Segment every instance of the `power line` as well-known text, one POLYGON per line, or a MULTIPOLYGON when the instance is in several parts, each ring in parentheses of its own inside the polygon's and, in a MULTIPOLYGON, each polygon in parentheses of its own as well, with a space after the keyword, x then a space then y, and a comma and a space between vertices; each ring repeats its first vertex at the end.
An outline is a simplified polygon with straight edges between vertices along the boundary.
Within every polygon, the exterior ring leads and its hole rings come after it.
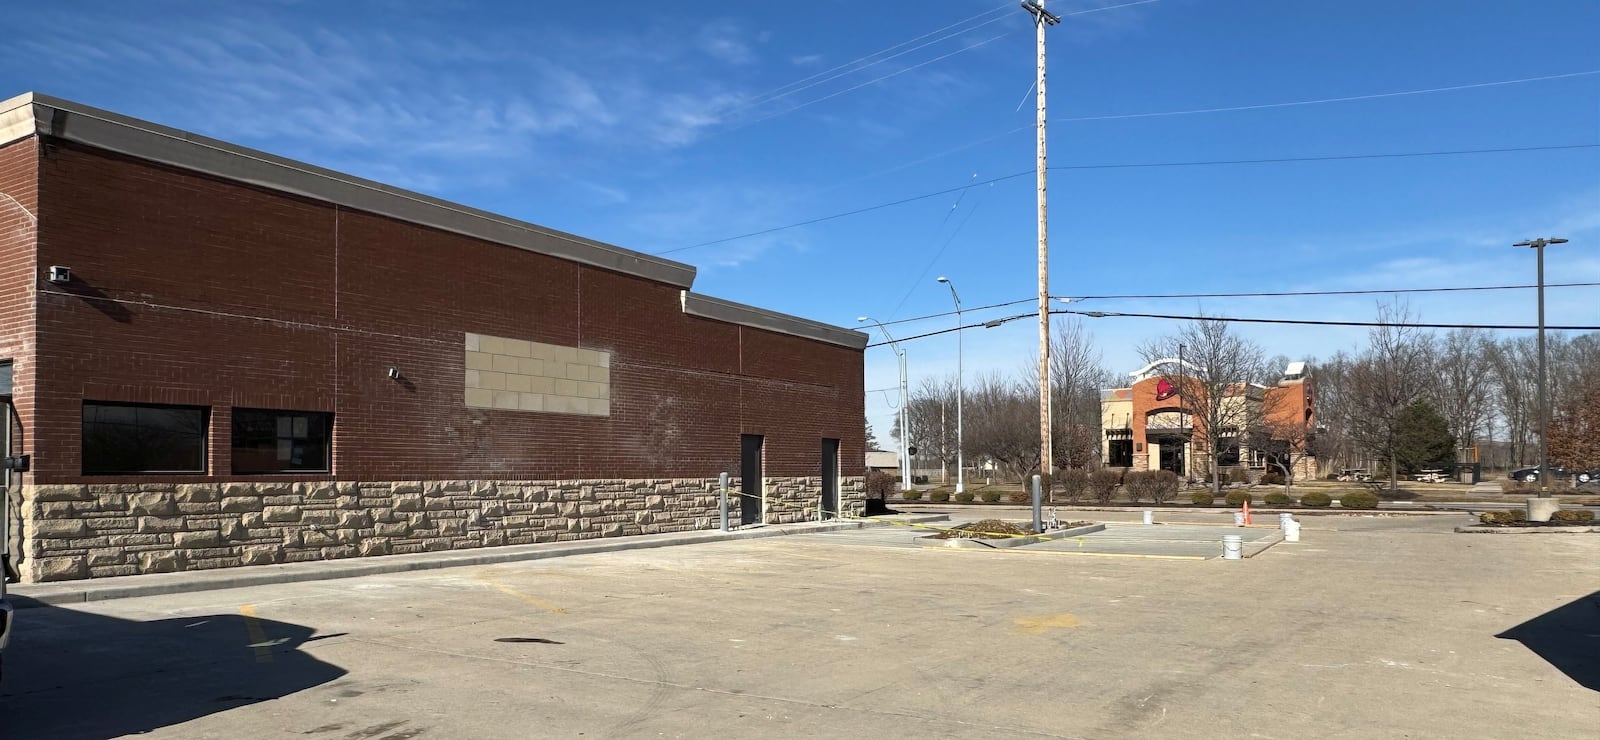
MULTIPOLYGON (((1218 321, 1228 323, 1244 323, 1355 327, 1394 327, 1444 329, 1531 330, 1538 329, 1532 325, 1423 323, 1407 322, 1403 323, 1252 318, 1087 311, 1056 309, 1049 314, 1068 314, 1096 318, 1152 318, 1157 319, 1218 321)), ((982 323, 942 329, 898 338, 897 342, 905 342, 973 328, 994 328, 1012 321, 1036 317, 1035 313, 1026 313, 990 320, 982 323)), ((1600 331, 1600 326, 1565 325, 1561 326, 1545 326, 1549 330, 1600 331)), ((866 348, 884 346, 889 342, 867 343, 866 348)))
MULTIPOLYGON (((1051 166, 1051 170, 1147 168, 1276 163, 1446 156, 1598 148, 1600 143, 1581 144, 1393 153, 1362 154, 1262 159, 1213 160, 1178 162, 1134 163, 1051 166)), ((853 216, 966 190, 975 187, 1001 182, 1035 174, 1035 170, 1031 169, 969 184, 908 197, 897 200, 747 233, 655 252, 654 255, 665 255, 764 235, 853 216)))
MULTIPOLYGON (((1432 293, 1526 289, 1535 289, 1536 285, 1523 285, 1470 286, 1429 288, 1302 291, 1231 293, 1093 295, 1060 297, 1073 301, 1089 300, 1182 299, 1205 298, 1294 297, 1415 293, 1432 293)), ((883 322, 886 326, 923 321, 957 315, 956 311, 942 312, 883 322)), ((962 309, 962 313, 971 313, 1035 302, 1034 297, 1007 302, 962 309)), ((1600 287, 1600 282, 1546 283, 1545 288, 1582 287, 1600 287)))
POLYGON ((722 113, 726 115, 769 103, 875 66, 926 47, 1001 21, 1009 20, 1009 16, 1000 16, 972 26, 960 29, 882 58, 874 59, 869 63, 856 65, 877 56, 928 37, 971 22, 986 16, 1002 12, 1010 8, 1010 4, 976 15, 852 61, 815 74, 755 97, 722 113))
MULTIPOLYGON (((1320 296, 1451 292, 1532 289, 1538 286, 1530 285, 1507 285, 1393 289, 1386 290, 1376 289, 1229 293, 1094 295, 1069 296, 1070 300, 1135 299, 1237 298, 1255 297, 1320 296)), ((1572 283, 1546 284, 1545 288, 1566 287, 1589 287, 1600 286, 1600 282, 1576 282, 1572 283)))
POLYGON ((1586 76, 1600 74, 1600 70, 1584 71, 1516 79, 1467 84, 1412 90, 1308 100, 1172 111, 1070 117, 1057 120, 1072 122, 1119 120, 1258 110, 1356 101, 1484 88, 1586 76))
MULTIPOLYGON (((1531 325, 1487 324, 1466 324, 1372 322, 1312 320, 1273 319, 1130 313, 1118 312, 1082 311, 1059 309, 1051 310, 1051 314, 1073 314, 1096 318, 1117 317, 1215 321, 1234 323, 1286 324, 1297 325, 1361 327, 1391 327, 1453 329, 1534 330, 1539 327, 1531 325)), ((1548 330, 1600 331, 1600 326, 1545 326, 1548 330)))

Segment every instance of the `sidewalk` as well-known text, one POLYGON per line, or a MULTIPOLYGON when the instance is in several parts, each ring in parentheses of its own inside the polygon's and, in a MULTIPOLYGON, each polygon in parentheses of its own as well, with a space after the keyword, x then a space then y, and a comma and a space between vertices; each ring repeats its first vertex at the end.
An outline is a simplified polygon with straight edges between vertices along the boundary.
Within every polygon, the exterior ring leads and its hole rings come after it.
POLYGON ((285 583, 336 579, 453 567, 484 565, 578 555, 865 528, 879 522, 924 522, 945 520, 944 514, 904 514, 891 516, 823 522, 756 526, 729 531, 707 530, 461 550, 293 563, 171 573, 151 574, 37 584, 16 584, 8 587, 8 595, 17 597, 15 607, 24 608, 285 583))

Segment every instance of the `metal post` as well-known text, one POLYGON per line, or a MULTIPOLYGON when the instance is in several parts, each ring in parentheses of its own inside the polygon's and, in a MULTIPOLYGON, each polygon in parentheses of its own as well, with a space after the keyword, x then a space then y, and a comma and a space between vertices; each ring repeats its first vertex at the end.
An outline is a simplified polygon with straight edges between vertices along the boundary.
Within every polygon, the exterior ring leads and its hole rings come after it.
POLYGON ((1041 480, 1041 475, 1034 475, 1032 478, 1032 510, 1033 528, 1035 533, 1042 533, 1042 518, 1041 501, 1042 497, 1041 480))
POLYGON ((953 283, 948 277, 940 276, 937 281, 946 284, 950 291, 956 310, 957 319, 958 357, 958 472, 955 492, 960 493, 964 491, 963 417, 964 397, 963 338, 963 307, 953 283))
POLYGON ((1548 411, 1544 292, 1544 269, 1543 250, 1547 245, 1567 243, 1567 238, 1534 238, 1512 245, 1532 248, 1536 251, 1537 271, 1537 299, 1538 321, 1537 339, 1538 353, 1538 381, 1537 385, 1539 413, 1539 498, 1550 497, 1548 455, 1548 411))
POLYGON ((729 513, 728 494, 729 474, 726 472, 722 472, 719 477, 720 491, 720 530, 724 532, 729 531, 729 513))
POLYGON ((1550 497, 1550 482, 1548 466, 1548 414, 1545 327, 1544 280, 1544 240, 1540 240, 1535 249, 1537 256, 1537 280, 1538 328, 1537 332, 1538 368, 1539 439, 1540 445, 1539 470, 1539 497, 1550 497))

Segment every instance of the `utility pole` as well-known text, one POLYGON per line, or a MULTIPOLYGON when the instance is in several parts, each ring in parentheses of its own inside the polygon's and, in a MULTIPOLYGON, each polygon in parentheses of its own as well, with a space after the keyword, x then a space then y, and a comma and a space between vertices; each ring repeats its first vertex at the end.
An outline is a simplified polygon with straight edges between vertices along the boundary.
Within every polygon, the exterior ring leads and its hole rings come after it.
POLYGON ((1516 243, 1512 246, 1533 248, 1537 255, 1537 279, 1538 327, 1537 335, 1538 361, 1539 449, 1539 470, 1538 475, 1539 497, 1546 498, 1550 496, 1550 481, 1548 465, 1548 412, 1545 331, 1544 286, 1544 248, 1549 245, 1568 243, 1566 238, 1538 238, 1516 243))
POLYGON ((890 334, 882 323, 870 317, 862 316, 857 319, 858 323, 870 321, 878 327, 890 345, 898 360, 900 400, 898 410, 900 451, 898 468, 902 478, 902 487, 910 487, 912 469, 909 454, 909 433, 907 410, 908 398, 906 352, 890 334))
POLYGON ((1037 69, 1036 88, 1037 154, 1036 174, 1037 182, 1038 249, 1039 366, 1040 473, 1047 476, 1053 475, 1053 440, 1050 377, 1050 325, 1048 279, 1048 241, 1046 175, 1046 61, 1045 28, 1060 23, 1060 17, 1048 12, 1043 5, 1044 0, 1022 0, 1021 6, 1033 16, 1036 28, 1037 69))

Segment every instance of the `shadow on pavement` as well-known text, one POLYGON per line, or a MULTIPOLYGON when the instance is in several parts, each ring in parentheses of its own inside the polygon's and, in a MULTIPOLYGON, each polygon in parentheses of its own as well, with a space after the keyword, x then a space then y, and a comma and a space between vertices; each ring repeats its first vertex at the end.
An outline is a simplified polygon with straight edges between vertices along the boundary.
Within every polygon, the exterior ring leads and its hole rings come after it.
MULTIPOLYGON (((334 680, 347 673, 340 667, 320 661, 298 650, 302 643, 335 635, 314 637, 312 628, 237 614, 221 614, 143 622, 118 619, 64 608, 18 608, 12 640, 4 655, 4 682, 0 686, 0 736, 23 738, 110 738, 151 731, 253 703, 275 699, 334 680)), ((19 606, 36 606, 18 597, 19 606)))
POLYGON ((1600 691, 1600 591, 1582 597, 1501 633, 1496 637, 1518 641, 1579 684, 1593 691, 1600 691))

